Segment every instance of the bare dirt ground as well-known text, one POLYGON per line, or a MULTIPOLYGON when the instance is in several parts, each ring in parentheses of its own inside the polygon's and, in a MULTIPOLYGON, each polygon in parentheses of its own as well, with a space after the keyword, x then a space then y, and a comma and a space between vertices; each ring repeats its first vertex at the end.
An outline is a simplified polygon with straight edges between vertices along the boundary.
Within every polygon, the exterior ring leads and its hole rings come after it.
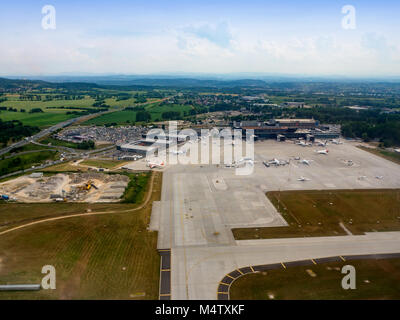
POLYGON ((119 201, 129 181, 128 177, 124 175, 110 175, 94 172, 87 172, 85 173, 61 173, 49 176, 44 176, 41 178, 32 178, 29 176, 22 176, 15 179, 0 183, 0 193, 7 195, 19 202, 26 202, 30 203, 35 202, 67 201, 76 202, 114 202, 119 201))

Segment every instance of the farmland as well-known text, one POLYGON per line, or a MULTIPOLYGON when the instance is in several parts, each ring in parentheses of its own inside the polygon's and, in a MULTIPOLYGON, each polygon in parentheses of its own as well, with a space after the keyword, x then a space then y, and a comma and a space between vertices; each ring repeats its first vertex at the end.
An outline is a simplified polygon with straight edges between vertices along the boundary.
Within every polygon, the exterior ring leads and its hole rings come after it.
MULTIPOLYGON (((42 290, 38 292, 0 292, 0 299, 157 299, 159 278, 159 256, 156 249, 157 233, 147 230, 151 212, 151 205, 140 207, 136 204, 56 204, 50 203, 37 205, 25 204, 0 204, 0 211, 7 214, 2 219, 2 223, 13 220, 12 226, 8 225, 0 230, 48 216, 85 212, 89 208, 94 212, 110 212, 102 215, 90 215, 38 224, 1 235, 0 252, 1 263, 0 276, 3 283, 40 283, 42 266, 48 264, 54 265, 57 273, 57 290, 42 290)), ((155 174, 150 202, 160 199, 162 174, 155 174)))
MULTIPOLYGON (((129 123, 136 123, 136 116, 137 112, 132 110, 121 110, 123 111, 118 111, 99 116, 86 122, 86 124, 105 125, 110 124, 117 125, 121 125, 129 123)), ((151 116, 151 121, 161 121, 163 112, 175 111, 180 112, 183 117, 185 111, 188 111, 192 109, 192 107, 188 105, 180 105, 176 104, 159 106, 161 105, 158 103, 151 103, 145 107, 145 110, 149 112, 151 116)))

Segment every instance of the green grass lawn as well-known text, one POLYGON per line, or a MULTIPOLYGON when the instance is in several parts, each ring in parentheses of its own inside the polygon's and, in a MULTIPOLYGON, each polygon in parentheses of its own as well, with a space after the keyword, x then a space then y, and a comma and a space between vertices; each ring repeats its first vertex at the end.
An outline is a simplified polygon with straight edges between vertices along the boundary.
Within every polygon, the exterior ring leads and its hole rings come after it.
POLYGON ((310 266, 292 267, 285 269, 268 270, 267 272, 246 275, 240 278, 233 283, 230 289, 230 298, 233 300, 267 300, 272 298, 279 300, 301 300, 362 299, 400 299, 400 259, 388 259, 386 260, 367 260, 327 263, 310 266), (356 271, 356 290, 344 290, 341 286, 341 281, 345 275, 341 273, 341 268, 345 265, 351 265, 355 267, 356 271), (311 276, 307 270, 311 270, 315 276, 311 276))
POLYGON ((100 168, 111 169, 115 167, 124 163, 124 161, 110 160, 101 160, 89 159, 81 162, 80 163, 80 164, 88 166, 100 168))
MULTIPOLYGON (((157 233, 146 230, 150 220, 151 204, 137 211, 122 212, 128 208, 135 208, 138 204, 53 204, 11 204, 0 204, 0 221, 20 220, 15 225, 49 215, 80 213, 88 208, 96 211, 113 210, 119 213, 66 219, 36 225, 0 236, 0 283, 40 283, 43 276, 41 272, 42 266, 50 264, 56 268, 57 280, 57 289, 34 292, 0 292, 0 299, 158 299, 160 260, 157 250, 157 233), (8 218, 3 218, 4 213, 8 218)), ((156 173, 151 201, 160 200, 162 174, 156 173)))
POLYGON ((345 230, 340 226, 340 222, 354 234, 361 234, 365 232, 382 231, 400 231, 400 190, 340 190, 318 191, 294 191, 272 192, 266 194, 290 226, 284 227, 244 228, 232 229, 234 235, 237 240, 267 238, 279 238, 300 237, 346 235, 345 230))
POLYGON ((43 144, 51 144, 51 146, 62 146, 70 148, 77 148, 78 146, 78 144, 76 143, 60 140, 52 138, 48 136, 40 140, 39 142, 43 144))

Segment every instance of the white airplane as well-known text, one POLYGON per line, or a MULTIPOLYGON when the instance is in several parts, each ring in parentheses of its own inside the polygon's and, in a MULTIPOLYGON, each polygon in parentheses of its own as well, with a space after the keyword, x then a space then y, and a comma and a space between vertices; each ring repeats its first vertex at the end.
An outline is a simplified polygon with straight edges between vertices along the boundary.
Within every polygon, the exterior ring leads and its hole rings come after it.
POLYGON ((306 178, 302 176, 296 180, 301 181, 310 181, 311 179, 306 178))
POLYGON ((234 166, 236 167, 240 167, 244 165, 248 164, 252 166, 254 166, 255 162, 254 160, 250 159, 245 159, 243 158, 237 162, 234 166))
POLYGON ((338 144, 336 145, 342 144, 344 143, 338 140, 333 139, 332 142, 334 144, 338 144))
POLYGON ((374 178, 381 180, 383 179, 383 176, 377 176, 374 178))
POLYGON ((347 165, 349 166, 353 166, 354 164, 355 163, 351 160, 347 160, 347 165))
POLYGON ((300 141, 296 143, 296 144, 304 147, 313 145, 311 143, 307 143, 303 141, 300 141))
POLYGON ((300 163, 302 163, 306 165, 310 165, 313 160, 302 159, 301 161, 300 159, 300 163))
POLYGON ((327 141, 323 142, 324 141, 318 141, 317 144, 319 146, 325 147, 327 145, 327 141))
POLYGON ((315 152, 319 154, 323 154, 327 155, 329 151, 330 150, 325 149, 323 150, 316 150, 315 152))
POLYGON ((164 162, 159 163, 153 162, 149 162, 148 161, 147 166, 151 168, 149 169, 158 168, 164 168, 164 162))
POLYGON ((269 167, 270 167, 270 163, 266 161, 263 161, 264 166, 269 167))
POLYGON ((251 157, 244 157, 242 158, 237 162, 250 161, 250 160, 253 161, 253 158, 251 157))
POLYGON ((271 160, 268 162, 271 166, 271 164, 277 166, 284 165, 288 164, 288 162, 284 160, 279 160, 275 158, 271 160))

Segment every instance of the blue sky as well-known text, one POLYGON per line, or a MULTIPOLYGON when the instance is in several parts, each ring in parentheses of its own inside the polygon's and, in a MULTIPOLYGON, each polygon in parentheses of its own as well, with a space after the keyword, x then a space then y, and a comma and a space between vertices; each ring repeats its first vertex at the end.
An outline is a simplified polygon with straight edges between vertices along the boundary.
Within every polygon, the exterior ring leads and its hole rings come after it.
POLYGON ((41 1, 16 0, 2 3, 0 13, 0 33, 2 40, 0 55, 0 75, 46 75, 67 73, 120 74, 144 74, 177 72, 220 73, 250 72, 282 74, 363 76, 400 76, 400 1, 391 0, 375 1, 366 0, 326 1, 307 0, 303 1, 281 0, 217 1, 161 0, 139 1, 134 0, 96 1, 56 0, 41 1), (56 30, 46 30, 42 29, 42 8, 46 4, 56 8, 56 30), (344 15, 341 11, 344 5, 353 5, 356 11, 356 29, 343 29, 342 22, 344 15))

